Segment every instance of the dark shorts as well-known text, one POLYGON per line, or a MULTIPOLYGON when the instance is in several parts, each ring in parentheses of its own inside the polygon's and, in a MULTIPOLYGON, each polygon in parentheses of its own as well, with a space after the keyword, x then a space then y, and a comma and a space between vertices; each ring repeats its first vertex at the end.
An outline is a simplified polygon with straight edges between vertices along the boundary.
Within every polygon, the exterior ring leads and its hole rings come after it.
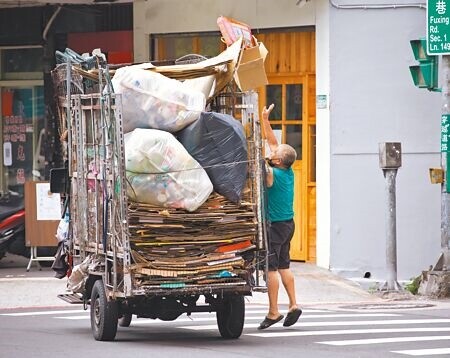
POLYGON ((288 269, 290 265, 290 257, 289 253, 290 249, 290 242, 293 236, 295 228, 294 220, 290 220, 288 221, 274 222, 270 224, 268 242, 269 242, 268 265, 268 269, 271 271, 275 271, 279 269, 288 269))

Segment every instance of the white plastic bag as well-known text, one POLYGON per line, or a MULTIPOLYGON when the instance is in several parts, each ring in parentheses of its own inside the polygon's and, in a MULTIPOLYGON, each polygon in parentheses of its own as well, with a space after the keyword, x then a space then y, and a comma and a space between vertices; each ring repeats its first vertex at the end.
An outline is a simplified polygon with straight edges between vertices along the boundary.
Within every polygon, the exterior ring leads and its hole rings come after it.
POLYGON ((185 209, 189 211, 194 211, 206 201, 213 190, 212 184, 206 172, 189 154, 179 141, 170 133, 158 130, 139 128, 125 135, 125 153, 127 177, 129 185, 127 186, 128 196, 132 201, 148 203, 156 206, 185 209))
POLYGON ((69 223, 69 214, 67 210, 64 217, 64 218, 61 219, 59 223, 57 228, 56 237, 59 243, 60 242, 65 241, 68 235, 69 223))
POLYGON ((203 93, 174 79, 169 78, 158 73, 143 69, 140 65, 119 68, 116 72, 112 80, 113 87, 115 92, 122 94, 123 114, 123 121, 124 133, 129 132, 136 128, 148 128, 159 129, 171 132, 175 132, 180 130, 194 121, 198 118, 202 110, 204 110, 206 101, 203 93))
POLYGON ((80 293, 84 291, 84 286, 88 276, 90 261, 91 263, 91 258, 88 256, 83 262, 78 265, 74 266, 71 274, 68 279, 67 284, 67 288, 71 291, 75 293, 80 293))

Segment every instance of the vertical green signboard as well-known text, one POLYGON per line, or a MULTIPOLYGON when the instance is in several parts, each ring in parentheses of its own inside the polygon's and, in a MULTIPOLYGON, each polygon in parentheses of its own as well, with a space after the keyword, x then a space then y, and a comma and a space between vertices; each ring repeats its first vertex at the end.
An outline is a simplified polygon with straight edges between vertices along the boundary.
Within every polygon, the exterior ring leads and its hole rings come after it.
POLYGON ((441 116, 441 152, 450 152, 450 114, 445 114, 441 116))
POLYGON ((427 52, 429 55, 450 54, 450 0, 427 0, 427 52))
POLYGON ((441 117, 441 152, 446 153, 446 167, 447 169, 445 175, 445 191, 450 194, 450 182, 448 174, 450 167, 450 114, 443 114, 441 117))

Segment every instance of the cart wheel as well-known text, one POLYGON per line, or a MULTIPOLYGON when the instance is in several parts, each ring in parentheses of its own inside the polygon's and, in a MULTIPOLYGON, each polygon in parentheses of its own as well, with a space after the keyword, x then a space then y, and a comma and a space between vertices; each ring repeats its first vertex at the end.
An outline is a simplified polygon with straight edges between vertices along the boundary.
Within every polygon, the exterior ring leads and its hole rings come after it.
POLYGON ((106 295, 104 286, 102 280, 96 280, 92 289, 90 307, 90 315, 92 331, 95 339, 99 341, 109 341, 114 340, 117 331, 118 317, 118 306, 116 301, 112 300, 108 301, 106 295))
POLYGON ((235 339, 240 337, 242 333, 244 324, 245 316, 245 302, 243 296, 228 296, 223 299, 223 308, 216 312, 217 322, 220 334, 223 338, 230 339, 235 339))
POLYGON ((130 313, 125 313, 119 318, 118 323, 120 327, 129 327, 131 323, 132 319, 132 314, 130 313))

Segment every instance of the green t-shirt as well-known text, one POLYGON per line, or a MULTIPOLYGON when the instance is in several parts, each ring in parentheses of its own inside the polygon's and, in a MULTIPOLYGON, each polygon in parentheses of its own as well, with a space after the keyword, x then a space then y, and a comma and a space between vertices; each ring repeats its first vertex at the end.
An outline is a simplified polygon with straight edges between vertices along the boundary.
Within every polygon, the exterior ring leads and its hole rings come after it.
POLYGON ((273 168, 273 185, 267 189, 268 201, 268 209, 269 219, 271 222, 275 222, 291 220, 294 215, 293 209, 294 187, 294 174, 292 168, 287 169, 273 168))

